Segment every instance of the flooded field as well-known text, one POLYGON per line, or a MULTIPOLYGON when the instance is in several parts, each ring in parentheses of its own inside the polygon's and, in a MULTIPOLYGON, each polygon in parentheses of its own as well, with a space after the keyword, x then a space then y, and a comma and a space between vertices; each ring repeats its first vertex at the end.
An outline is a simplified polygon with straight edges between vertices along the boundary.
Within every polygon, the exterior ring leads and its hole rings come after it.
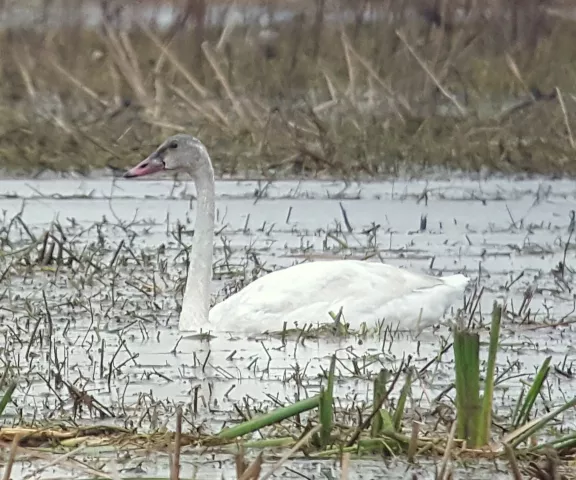
MULTIPOLYGON (((419 373, 407 406, 411 416, 432 429, 429 412, 454 398, 448 388, 455 378, 452 349, 435 361, 452 336, 446 324, 415 337, 399 333, 381 338, 322 336, 235 338, 181 336, 176 326, 185 270, 185 248, 191 241, 195 211, 191 184, 169 180, 129 181, 109 178, 90 180, 0 180, 1 238, 3 246, 0 256, 0 327, 4 341, 1 363, 18 368, 19 384, 5 413, 7 420, 72 425, 114 425, 146 432, 174 428, 176 406, 184 405, 184 430, 217 432, 229 421, 318 393, 333 354, 337 353, 335 404, 354 423, 356 405, 372 402, 372 377, 383 367, 394 371, 409 357, 419 373), (73 389, 93 396, 92 408, 72 399, 73 389), (45 242, 46 230, 54 236, 45 242)), ((567 180, 475 181, 458 178, 450 181, 402 181, 374 183, 217 181, 217 230, 213 290, 215 300, 269 270, 288 266, 306 259, 368 258, 434 274, 463 273, 472 279, 468 295, 476 288, 484 288, 477 320, 489 317, 494 300, 507 301, 508 313, 503 323, 495 399, 495 422, 510 416, 524 383, 550 355, 553 367, 535 410, 544 413, 575 396, 572 368, 575 353, 572 324, 576 318, 573 288, 576 251, 573 240, 576 183, 567 180)), ((111 449, 89 446, 82 452, 83 464, 49 466, 41 475, 51 477, 80 475, 87 478, 102 469, 109 474, 116 468, 123 477, 168 476, 168 456, 140 450, 121 455, 111 449)), ((398 459, 378 460, 352 461, 351 478, 434 478, 435 461, 422 460, 411 466, 398 459)), ((183 448, 181 462, 186 479, 198 468, 198 478, 234 478, 233 458, 223 452, 205 455, 202 448, 183 448)), ((284 478, 338 478, 338 462, 312 457, 288 462, 274 475, 284 478)), ((498 462, 455 465, 456 478, 509 477, 498 462)), ((12 478, 21 478, 50 461, 15 464, 12 478)), ((545 435, 576 427, 573 408, 545 435)), ((270 466, 282 455, 282 451, 264 454, 270 466)))

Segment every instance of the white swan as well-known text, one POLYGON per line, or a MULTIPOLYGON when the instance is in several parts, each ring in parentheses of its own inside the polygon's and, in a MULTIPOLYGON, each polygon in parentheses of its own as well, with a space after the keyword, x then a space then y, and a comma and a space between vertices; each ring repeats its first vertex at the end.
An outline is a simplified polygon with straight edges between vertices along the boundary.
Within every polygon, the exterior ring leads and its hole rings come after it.
POLYGON ((191 135, 179 134, 169 138, 147 158, 124 174, 125 178, 138 177, 161 171, 184 171, 190 174, 196 185, 198 203, 189 269, 179 322, 180 331, 196 331, 260 333, 267 331, 283 331, 285 321, 288 328, 333 322, 328 312, 338 313, 342 306, 344 319, 355 330, 365 322, 371 328, 382 323, 405 330, 418 330, 435 323, 442 317, 448 308, 461 298, 469 279, 462 275, 454 275, 441 278, 408 272, 404 269, 380 263, 351 260, 320 261, 301 264, 267 274, 248 285, 239 292, 210 308, 210 283, 212 279, 212 267, 215 201, 214 173, 210 158, 204 145, 191 135))

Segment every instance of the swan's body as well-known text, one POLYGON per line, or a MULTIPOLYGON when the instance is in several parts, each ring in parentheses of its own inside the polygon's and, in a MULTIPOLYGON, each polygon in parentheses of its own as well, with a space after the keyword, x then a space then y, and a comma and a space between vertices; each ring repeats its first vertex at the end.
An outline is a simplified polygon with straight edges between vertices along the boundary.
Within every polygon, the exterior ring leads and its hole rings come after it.
POLYGON ((469 280, 463 275, 440 277, 412 273, 404 269, 380 263, 353 260, 320 261, 301 264, 273 272, 256 280, 234 295, 210 308, 209 287, 212 277, 212 266, 214 223, 214 176, 209 156, 201 142, 189 135, 175 135, 167 140, 150 156, 124 175, 128 177, 142 176, 162 170, 182 169, 189 172, 197 185, 198 209, 189 268, 178 328, 183 331, 243 332, 252 333, 283 330, 285 322, 287 328, 315 324, 333 323, 329 312, 337 314, 342 307, 344 321, 356 330, 364 322, 369 329, 382 324, 405 330, 419 330, 435 323, 443 316, 447 309, 460 299, 469 280))
POLYGON ((226 300, 217 304, 211 309, 209 327, 215 330, 232 330, 241 321, 246 330, 252 332, 281 331, 285 321, 288 328, 302 327, 306 324, 333 323, 328 311, 337 314, 342 306, 343 320, 354 329, 359 329, 363 322, 372 328, 380 323, 409 330, 417 330, 438 321, 448 307, 460 298, 469 279, 461 275, 440 278, 416 274, 387 264, 355 260, 337 260, 304 263, 270 273, 253 282, 226 300))

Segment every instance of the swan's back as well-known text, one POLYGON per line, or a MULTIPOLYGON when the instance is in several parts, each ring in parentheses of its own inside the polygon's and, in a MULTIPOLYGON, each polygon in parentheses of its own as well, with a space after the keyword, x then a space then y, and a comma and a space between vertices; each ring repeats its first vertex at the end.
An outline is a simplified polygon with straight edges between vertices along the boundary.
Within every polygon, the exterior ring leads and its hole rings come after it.
POLYGON ((436 322, 453 303, 460 297, 468 282, 467 278, 462 275, 436 277, 413 273, 401 268, 376 262, 349 260, 335 260, 304 263, 273 272, 251 283, 239 292, 213 307, 210 313, 210 325, 203 328, 218 331, 236 331, 257 332, 282 330, 285 321, 289 327, 331 322, 329 311, 337 313, 342 306, 345 320, 354 328, 359 328, 364 321, 370 327, 382 320, 401 329, 415 329, 436 322))

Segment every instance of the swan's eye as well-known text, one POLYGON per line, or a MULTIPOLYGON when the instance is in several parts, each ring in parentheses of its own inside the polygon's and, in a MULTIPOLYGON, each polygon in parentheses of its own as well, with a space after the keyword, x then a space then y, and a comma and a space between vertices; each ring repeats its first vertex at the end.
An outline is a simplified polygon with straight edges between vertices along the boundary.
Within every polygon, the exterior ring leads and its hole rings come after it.
POLYGON ((174 141, 170 143, 169 146, 170 149, 174 149, 178 148, 178 143, 174 141))

